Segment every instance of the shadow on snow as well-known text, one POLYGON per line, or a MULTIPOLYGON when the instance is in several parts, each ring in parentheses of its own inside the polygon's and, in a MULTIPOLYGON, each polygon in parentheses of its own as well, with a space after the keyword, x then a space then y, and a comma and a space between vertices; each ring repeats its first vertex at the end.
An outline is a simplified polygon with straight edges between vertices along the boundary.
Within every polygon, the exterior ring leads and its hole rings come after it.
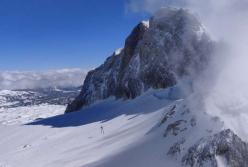
POLYGON ((172 100, 168 100, 167 96, 163 96, 167 93, 163 91, 149 91, 143 95, 132 100, 116 100, 112 98, 106 100, 100 101, 90 106, 85 108, 80 111, 75 112, 56 116, 39 120, 26 124, 27 125, 37 125, 50 126, 56 128, 68 127, 81 126, 92 123, 97 122, 105 122, 113 119, 121 115, 131 115, 132 117, 128 119, 133 119, 141 114, 145 114, 157 111, 159 109, 164 106, 168 105, 168 103, 172 100))

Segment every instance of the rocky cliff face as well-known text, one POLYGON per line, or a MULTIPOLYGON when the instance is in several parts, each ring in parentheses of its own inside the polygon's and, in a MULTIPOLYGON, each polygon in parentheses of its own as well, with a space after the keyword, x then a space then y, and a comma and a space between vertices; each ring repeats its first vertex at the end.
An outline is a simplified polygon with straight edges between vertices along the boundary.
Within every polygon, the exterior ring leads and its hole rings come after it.
POLYGON ((246 167, 248 163, 248 147, 247 143, 244 142, 236 135, 230 130, 228 129, 209 137, 203 138, 197 143, 188 150, 188 153, 184 156, 182 161, 188 166, 195 167, 199 167, 203 166, 207 164, 212 167, 224 166, 237 167, 246 167))
POLYGON ((72 103, 68 105, 66 112, 76 111, 83 107, 91 104, 98 100, 104 99, 113 96, 120 98, 134 98, 151 88, 166 88, 175 85, 178 77, 189 76, 193 77, 203 70, 209 60, 213 47, 213 43, 198 20, 190 13, 186 10, 182 9, 167 8, 163 8, 152 16, 149 21, 138 24, 126 40, 124 49, 115 52, 115 53, 106 60, 104 64, 94 70, 89 72, 85 80, 81 93, 72 103))
POLYGON ((180 163, 174 166, 191 167, 248 167, 248 144, 238 136, 234 132, 224 125, 220 118, 211 116, 201 110, 197 110, 193 109, 189 102, 193 100, 197 102, 200 101, 195 97, 191 96, 192 99, 189 98, 184 100, 179 101, 173 105, 164 110, 164 114, 158 125, 158 127, 163 129, 164 131, 163 135, 165 144, 166 142, 170 143, 166 146, 168 147, 163 147, 167 152, 168 159, 173 159, 180 163))

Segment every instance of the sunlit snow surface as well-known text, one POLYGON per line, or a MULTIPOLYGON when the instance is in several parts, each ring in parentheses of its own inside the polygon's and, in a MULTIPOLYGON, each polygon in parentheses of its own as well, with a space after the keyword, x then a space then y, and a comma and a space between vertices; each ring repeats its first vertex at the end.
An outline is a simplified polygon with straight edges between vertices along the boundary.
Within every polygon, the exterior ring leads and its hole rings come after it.
POLYGON ((65 111, 65 106, 61 105, 56 105, 43 104, 39 105, 22 107, 10 108, 6 109, 0 108, 0 124, 7 125, 19 124, 23 124, 31 122, 36 120, 45 118, 61 114, 65 111))
MULTIPOLYGON (((25 114, 19 118, 21 111, 15 111, 5 118, 2 114, 0 118, 3 123, 0 126, 0 166, 7 167, 42 167, 46 166, 53 167, 128 167, 136 167, 140 166, 145 167, 164 167, 165 165, 174 167, 181 166, 181 161, 177 161, 177 156, 169 156, 168 152, 171 146, 177 142, 185 139, 185 141, 182 152, 186 152, 187 148, 200 138, 214 132, 213 126, 216 126, 213 120, 207 118, 203 115, 195 113, 189 113, 185 107, 186 102, 182 99, 169 99, 170 90, 159 90, 155 91, 150 91, 139 97, 133 100, 122 100, 108 99, 104 101, 100 101, 93 105, 78 112, 43 119, 36 120, 37 118, 36 114, 25 114), (166 127, 178 120, 187 120, 179 128, 178 134, 176 136, 169 130, 165 138, 166 127), (160 123, 166 114, 172 110, 176 106, 175 113, 169 117, 162 125, 160 123), (197 118, 197 125, 199 121, 202 126, 192 126, 190 121, 193 117, 197 118), (31 119, 36 121, 26 124, 22 124, 30 121, 31 119), (101 133, 101 125, 104 129, 104 134, 101 133)), ((51 108, 43 106, 43 112, 51 114, 52 110, 56 116, 57 112, 51 108)), ((50 116, 45 114, 39 117, 43 117, 50 116)), ((182 155, 178 155, 179 160, 182 155)))

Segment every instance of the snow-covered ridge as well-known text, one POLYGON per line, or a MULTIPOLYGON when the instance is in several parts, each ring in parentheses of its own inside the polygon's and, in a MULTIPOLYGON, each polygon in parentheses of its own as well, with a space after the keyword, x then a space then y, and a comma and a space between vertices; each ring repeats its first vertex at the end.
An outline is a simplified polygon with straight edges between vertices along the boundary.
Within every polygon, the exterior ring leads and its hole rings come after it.
POLYGON ((7 96, 5 95, 13 96, 17 96, 20 95, 18 96, 24 95, 29 93, 26 91, 20 91, 6 90, 0 90, 0 96, 7 96))

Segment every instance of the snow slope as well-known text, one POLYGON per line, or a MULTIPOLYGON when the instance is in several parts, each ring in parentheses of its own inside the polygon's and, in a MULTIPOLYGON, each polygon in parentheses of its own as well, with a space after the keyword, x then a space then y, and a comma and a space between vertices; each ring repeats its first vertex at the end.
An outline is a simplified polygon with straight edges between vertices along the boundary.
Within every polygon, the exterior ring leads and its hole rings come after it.
POLYGON ((64 166, 69 167, 125 167, 135 167, 139 166, 146 167, 153 167, 156 162, 156 167, 169 166, 180 166, 181 162, 179 159, 183 156, 189 146, 202 137, 213 133, 221 127, 219 123, 202 112, 197 113, 193 112, 186 104, 188 104, 187 100, 179 99, 171 99, 171 88, 164 90, 151 90, 139 97, 133 100, 116 100, 112 98, 99 102, 78 112, 53 117, 37 121, 29 124, 23 125, 18 124, 14 125, 0 125, 0 164, 5 167, 43 167, 45 166, 58 167, 64 166), (100 127, 104 127, 105 134, 101 134, 100 127), (180 149, 175 149, 178 144, 180 149))
POLYGON ((38 119, 41 119, 57 115, 63 114, 63 111, 64 113, 66 107, 63 105, 58 105, 44 104, 40 104, 42 105, 24 106, 12 108, 0 108, 0 124, 8 125, 17 124, 23 124, 28 123, 34 121, 38 119))

